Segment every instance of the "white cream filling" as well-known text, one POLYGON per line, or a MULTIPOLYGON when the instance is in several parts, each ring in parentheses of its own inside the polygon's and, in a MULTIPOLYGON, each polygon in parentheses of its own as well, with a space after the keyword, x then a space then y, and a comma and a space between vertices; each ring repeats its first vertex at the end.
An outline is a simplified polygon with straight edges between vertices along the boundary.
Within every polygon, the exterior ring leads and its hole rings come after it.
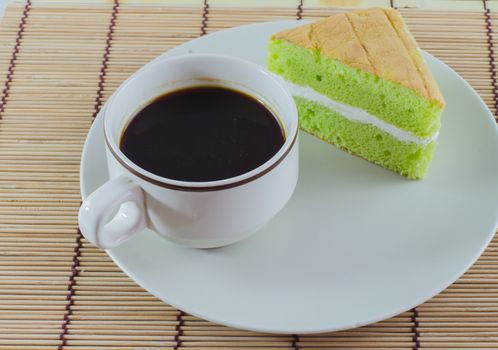
POLYGON ((439 135, 439 131, 434 133, 431 137, 424 139, 418 137, 411 132, 400 129, 395 126, 384 121, 370 114, 365 110, 337 102, 307 86, 296 85, 279 77, 277 78, 284 83, 293 96, 300 97, 319 103, 333 110, 342 115, 346 119, 366 124, 370 124, 389 134, 400 141, 405 142, 413 142, 424 146, 437 139, 439 135))

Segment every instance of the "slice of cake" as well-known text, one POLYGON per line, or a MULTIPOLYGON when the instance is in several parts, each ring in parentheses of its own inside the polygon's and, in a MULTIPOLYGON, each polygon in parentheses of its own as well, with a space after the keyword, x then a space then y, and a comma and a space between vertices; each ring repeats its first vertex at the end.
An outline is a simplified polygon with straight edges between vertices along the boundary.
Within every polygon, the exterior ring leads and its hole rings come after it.
POLYGON ((436 145, 444 101, 436 82, 418 50, 417 45, 399 13, 392 9, 368 9, 337 15, 275 34, 269 42, 268 68, 286 81, 298 107, 300 128, 347 151, 412 179, 419 179, 424 177, 436 145))

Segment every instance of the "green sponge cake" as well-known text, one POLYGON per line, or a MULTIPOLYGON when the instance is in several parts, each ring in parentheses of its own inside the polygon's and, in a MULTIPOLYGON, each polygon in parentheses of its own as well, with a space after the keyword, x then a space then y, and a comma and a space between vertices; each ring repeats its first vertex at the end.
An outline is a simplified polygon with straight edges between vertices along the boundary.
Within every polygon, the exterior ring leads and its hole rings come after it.
POLYGON ((398 12, 391 9, 368 9, 334 16, 275 34, 269 42, 268 68, 284 79, 295 99, 299 112, 300 128, 347 151, 412 179, 424 178, 436 144, 444 101, 436 82, 420 54, 416 43, 398 12))

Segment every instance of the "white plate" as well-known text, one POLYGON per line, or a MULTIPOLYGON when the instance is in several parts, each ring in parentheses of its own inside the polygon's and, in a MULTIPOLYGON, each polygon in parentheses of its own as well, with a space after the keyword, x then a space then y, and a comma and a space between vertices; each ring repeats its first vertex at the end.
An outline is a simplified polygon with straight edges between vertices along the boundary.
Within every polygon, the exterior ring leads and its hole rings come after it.
MULTIPOLYGON (((422 181, 410 181, 335 148, 306 134, 301 135, 301 160, 300 179, 294 196, 281 213, 251 238, 229 247, 207 250, 198 250, 177 246, 147 230, 122 246, 107 253, 133 279, 151 293, 185 312, 222 324, 250 330, 284 333, 307 333, 347 329, 385 319, 418 305, 441 291, 463 274, 479 256, 493 236, 498 216, 498 137, 496 125, 488 109, 471 87, 451 69, 432 56, 424 54, 447 100, 439 144, 427 178, 422 181)), ((226 30, 191 41, 165 54, 171 56, 186 53, 222 53, 241 57, 265 65, 265 44, 272 33, 300 23, 293 21, 255 24, 226 30)), ((102 118, 99 114, 86 140, 81 166, 81 189, 84 199, 107 179, 102 130, 102 118)))

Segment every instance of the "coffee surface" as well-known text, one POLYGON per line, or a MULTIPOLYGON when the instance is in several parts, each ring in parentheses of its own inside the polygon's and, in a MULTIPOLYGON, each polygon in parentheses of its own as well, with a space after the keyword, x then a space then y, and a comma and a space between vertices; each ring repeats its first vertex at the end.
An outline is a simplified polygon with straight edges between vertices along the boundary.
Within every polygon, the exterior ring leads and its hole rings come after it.
POLYGON ((285 141, 281 127, 276 117, 259 100, 240 92, 221 87, 194 87, 168 93, 154 99, 134 116, 121 137, 120 148, 129 159, 142 168, 159 176, 177 180, 197 182, 212 181, 230 178, 251 171, 264 163, 277 153, 285 141))

